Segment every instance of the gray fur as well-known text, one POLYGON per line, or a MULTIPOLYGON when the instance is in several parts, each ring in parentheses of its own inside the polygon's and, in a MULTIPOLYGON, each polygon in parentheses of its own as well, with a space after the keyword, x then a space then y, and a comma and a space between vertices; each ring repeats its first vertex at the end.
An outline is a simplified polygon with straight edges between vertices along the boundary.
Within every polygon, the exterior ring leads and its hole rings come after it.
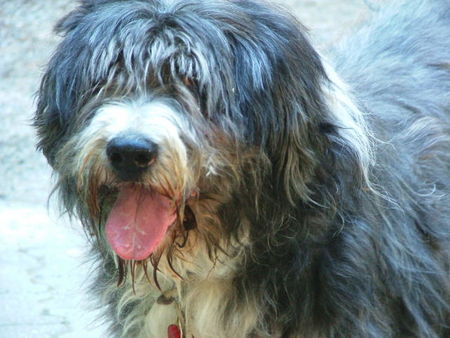
MULTIPOLYGON (((229 278, 231 291, 222 325, 226 328, 233 321, 246 300, 253 299, 260 315, 248 335, 291 337, 445 337, 449 335, 450 137, 450 3, 446 0, 422 0, 400 1, 381 9, 373 20, 332 52, 332 64, 351 89, 343 91, 363 115, 365 121, 353 120, 371 143, 365 147, 365 140, 349 140, 345 122, 348 118, 336 116, 335 107, 326 100, 326 88, 334 88, 334 80, 306 38, 303 27, 290 16, 266 4, 253 1, 142 0, 116 1, 87 1, 58 24, 57 31, 65 35, 48 67, 41 84, 35 122, 39 135, 39 146, 57 172, 59 179, 58 187, 65 209, 81 218, 89 232, 97 234, 94 255, 100 267, 97 289, 110 289, 117 276, 114 259, 101 235, 105 215, 92 213, 85 198, 75 187, 74 169, 61 149, 79 136, 99 107, 109 102, 131 100, 144 96, 175 99, 197 138, 186 145, 192 155, 206 151, 223 153, 223 173, 199 179, 200 195, 221 205, 213 212, 222 221, 217 227, 221 237, 208 243, 213 252, 224 250, 232 257, 235 252, 241 253, 242 262, 229 278), (236 149, 227 149, 207 133, 219 129, 236 149), (239 242, 243 224, 250 224, 247 246, 239 242), (218 240, 243 246, 218 247, 218 240), (251 152, 253 161, 242 159, 251 152)), ((117 337, 123 334, 125 317, 137 311, 148 311, 152 304, 146 298, 134 300, 117 316, 117 303, 126 290, 118 287, 107 299, 112 330, 117 337)), ((104 212, 110 208, 114 195, 107 189, 100 198, 104 212)), ((132 332, 135 336, 143 326, 141 322, 132 332)))

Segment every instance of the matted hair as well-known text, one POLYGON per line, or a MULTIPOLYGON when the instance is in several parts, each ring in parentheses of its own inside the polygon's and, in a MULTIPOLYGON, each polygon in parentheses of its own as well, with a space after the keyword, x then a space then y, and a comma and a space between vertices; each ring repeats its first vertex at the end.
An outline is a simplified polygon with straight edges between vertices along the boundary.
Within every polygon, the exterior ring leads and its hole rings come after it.
POLYGON ((443 337, 448 331, 449 298, 448 263, 450 200, 450 114, 449 109, 450 4, 443 0, 416 0, 393 5, 377 14, 377 18, 336 51, 333 64, 324 60, 309 43, 304 27, 287 13, 263 2, 238 0, 230 1, 164 0, 100 1, 85 1, 59 23, 56 29, 63 37, 42 78, 35 121, 40 147, 57 173, 58 187, 65 210, 79 217, 94 240, 94 257, 99 263, 99 277, 94 287, 108 306, 112 332, 118 336, 135 337, 153 332, 151 316, 162 318, 156 299, 174 283, 178 286, 178 302, 193 332, 220 337, 272 336, 289 337, 443 337), (177 198, 177 229, 164 248, 142 263, 131 262, 131 279, 125 280, 125 261, 117 258, 104 239, 104 223, 117 195, 118 179, 106 164, 104 131, 95 120, 108 109, 139 110, 151 101, 163 103, 177 132, 163 162, 148 183, 163 189, 166 196, 177 198))

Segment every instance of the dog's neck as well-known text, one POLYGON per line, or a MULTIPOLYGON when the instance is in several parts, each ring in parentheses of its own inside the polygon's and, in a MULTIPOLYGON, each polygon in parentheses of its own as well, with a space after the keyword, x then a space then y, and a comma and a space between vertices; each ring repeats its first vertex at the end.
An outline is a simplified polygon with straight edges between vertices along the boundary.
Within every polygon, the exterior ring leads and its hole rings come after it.
POLYGON ((165 306, 174 308, 176 315, 176 322, 168 325, 167 332, 168 338, 179 338, 188 337, 192 336, 187 329, 186 325, 186 321, 185 314, 181 306, 180 302, 179 293, 176 287, 162 293, 157 300, 156 303, 160 305, 165 305, 165 306))

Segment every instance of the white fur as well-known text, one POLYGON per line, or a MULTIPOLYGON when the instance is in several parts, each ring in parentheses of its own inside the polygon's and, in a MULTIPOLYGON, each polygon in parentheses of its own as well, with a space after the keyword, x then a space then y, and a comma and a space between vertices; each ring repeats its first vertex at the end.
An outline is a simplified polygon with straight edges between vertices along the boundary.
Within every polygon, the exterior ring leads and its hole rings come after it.
POLYGON ((339 134, 344 139, 346 144, 350 145, 356 153, 363 168, 366 180, 368 180, 368 169, 374 162, 374 157, 372 147, 372 136, 366 124, 364 112, 359 109, 349 87, 326 60, 322 58, 327 75, 330 80, 331 85, 326 85, 323 89, 329 108, 335 119, 336 123, 339 128, 339 134))

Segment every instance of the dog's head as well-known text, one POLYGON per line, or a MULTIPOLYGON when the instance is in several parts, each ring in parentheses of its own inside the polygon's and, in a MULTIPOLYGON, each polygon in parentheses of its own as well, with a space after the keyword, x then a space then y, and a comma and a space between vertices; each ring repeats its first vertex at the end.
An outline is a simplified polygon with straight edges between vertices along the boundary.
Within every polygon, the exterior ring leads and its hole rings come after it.
MULTIPOLYGON (((349 127, 356 119, 348 111, 343 118, 332 115, 327 94, 328 79, 321 61, 306 39, 301 25, 288 15, 251 0, 224 1, 169 0, 103 1, 85 1, 56 26, 63 38, 48 66, 40 88, 35 122, 39 136, 39 146, 57 173, 59 188, 66 210, 75 211, 97 237, 105 238, 116 254, 125 260, 142 260, 184 246, 189 229, 202 242, 219 247, 242 230, 242 225, 250 216, 241 210, 251 210, 254 215, 271 203, 278 212, 301 201, 325 202, 317 196, 317 188, 310 183, 323 176, 333 160, 333 149, 352 158, 359 158, 362 141, 354 141, 350 131, 339 132, 339 126, 349 127)), ((261 224, 261 232, 268 232, 261 224)))

